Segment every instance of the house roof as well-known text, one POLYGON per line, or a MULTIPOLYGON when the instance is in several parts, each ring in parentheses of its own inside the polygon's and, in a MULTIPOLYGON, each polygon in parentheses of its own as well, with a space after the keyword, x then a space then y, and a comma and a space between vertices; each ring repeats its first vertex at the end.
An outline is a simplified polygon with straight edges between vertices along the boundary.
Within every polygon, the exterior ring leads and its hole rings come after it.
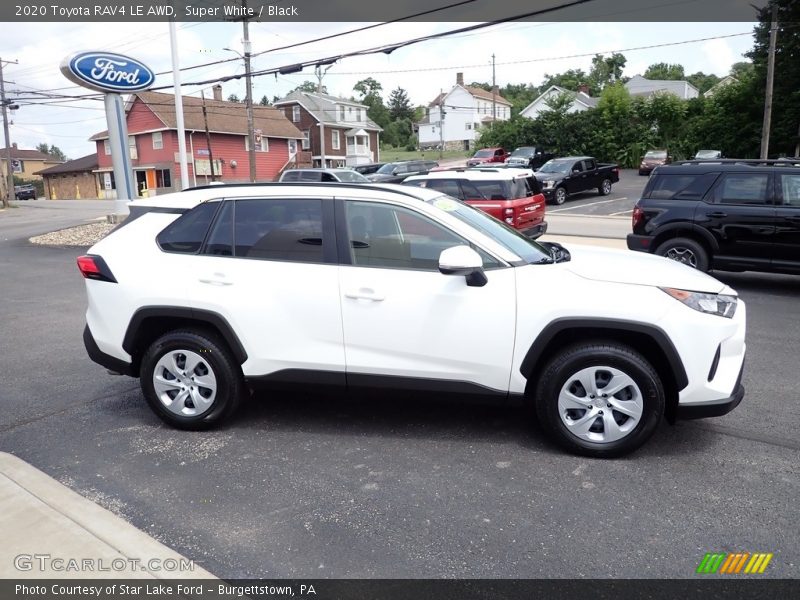
POLYGON ((359 127, 370 130, 381 131, 383 129, 365 115, 369 106, 351 100, 334 96, 328 94, 304 92, 296 90, 274 104, 276 107, 295 103, 299 104, 308 111, 315 120, 327 125, 352 128, 359 127), (337 105, 342 104, 363 109, 365 118, 361 121, 337 121, 338 111, 337 105))
POLYGON ((508 106, 512 106, 512 103, 499 94, 495 94, 493 99, 492 92, 478 87, 457 84, 448 92, 440 92, 434 100, 429 103, 429 107, 437 106, 441 104, 446 96, 448 96, 456 87, 460 87, 464 89, 469 93, 475 97, 483 100, 494 101, 499 104, 504 104, 508 106))
POLYGON ((683 92, 687 87, 699 92, 695 86, 685 80, 653 80, 645 78, 639 75, 636 75, 626 82, 625 86, 629 91, 631 95, 649 95, 655 91, 666 91, 682 97, 684 96, 683 92))
POLYGON ((593 108, 597 106, 599 99, 591 96, 581 91, 577 92, 572 92, 560 86, 552 85, 521 111, 522 114, 526 113, 529 109, 538 103, 543 99, 549 96, 553 90, 559 94, 568 93, 573 93, 575 96, 574 101, 584 105, 588 108, 593 108))
MULTIPOLYGON (((247 135, 247 112, 244 103, 217 100, 206 98, 205 101, 209 131, 216 133, 224 133, 240 135, 247 135)), ((265 137, 296 139, 302 139, 303 135, 285 116, 283 112, 271 107, 255 105, 253 109, 254 125, 255 129, 260 129, 265 137)), ((177 120, 174 99, 174 95, 157 92, 146 91, 135 93, 129 98, 126 110, 130 109, 136 99, 145 104, 163 124, 165 129, 177 130, 177 120)), ((204 131, 205 125, 202 110, 203 102, 201 98, 190 96, 182 96, 185 130, 204 131)), ((109 132, 105 131, 92 136, 90 140, 106 139, 109 132)))
MULTIPOLYGON (((11 151, 11 159, 28 160, 40 160, 45 162, 58 163, 64 162, 55 157, 37 150, 29 150, 21 149, 12 146, 11 151)), ((0 149, 0 160, 6 159, 7 157, 8 147, 0 149)))
POLYGON ((33 174, 46 175, 73 172, 92 171, 98 167, 98 161, 97 152, 74 160, 69 161, 38 171, 33 174))

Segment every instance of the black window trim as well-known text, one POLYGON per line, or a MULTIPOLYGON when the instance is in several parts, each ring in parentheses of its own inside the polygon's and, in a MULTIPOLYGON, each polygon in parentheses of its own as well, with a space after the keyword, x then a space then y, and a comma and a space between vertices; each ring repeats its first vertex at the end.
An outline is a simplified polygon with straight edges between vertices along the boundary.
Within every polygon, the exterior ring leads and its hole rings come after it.
POLYGON ((223 199, 219 198, 214 198, 200 202, 195 206, 188 210, 180 214, 180 216, 167 225, 155 235, 155 240, 156 244, 161 251, 165 253, 191 256, 194 255, 200 255, 206 244, 210 232, 216 220, 218 214, 221 208, 223 199), (175 224, 179 220, 191 214, 196 209, 200 206, 216 202, 218 204, 211 219, 198 249, 193 252, 181 252, 165 249, 161 244, 158 239, 165 230, 175 224))

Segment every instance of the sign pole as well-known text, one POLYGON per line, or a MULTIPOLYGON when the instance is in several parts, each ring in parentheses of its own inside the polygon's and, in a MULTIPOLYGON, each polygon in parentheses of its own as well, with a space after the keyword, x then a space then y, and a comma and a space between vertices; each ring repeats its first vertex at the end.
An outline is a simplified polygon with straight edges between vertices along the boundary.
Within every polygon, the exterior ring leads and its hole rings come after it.
POLYGON ((128 214, 127 201, 137 197, 137 193, 133 175, 128 142, 128 136, 125 112, 121 96, 115 93, 106 93, 104 99, 109 138, 116 189, 116 198, 114 206, 114 218, 117 223, 128 214))

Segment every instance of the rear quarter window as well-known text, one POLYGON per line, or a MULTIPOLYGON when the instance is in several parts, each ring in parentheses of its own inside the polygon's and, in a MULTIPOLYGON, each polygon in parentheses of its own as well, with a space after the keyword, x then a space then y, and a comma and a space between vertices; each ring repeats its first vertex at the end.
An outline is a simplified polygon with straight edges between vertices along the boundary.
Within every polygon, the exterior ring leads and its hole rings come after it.
POLYGON ((715 173, 681 174, 658 173, 649 182, 643 194, 643 198, 660 199, 693 200, 701 200, 719 175, 715 173))
POLYGON ((198 252, 207 234, 209 227, 220 204, 219 202, 204 202, 180 217, 159 233, 156 239, 158 244, 163 251, 168 252, 192 254, 198 252))

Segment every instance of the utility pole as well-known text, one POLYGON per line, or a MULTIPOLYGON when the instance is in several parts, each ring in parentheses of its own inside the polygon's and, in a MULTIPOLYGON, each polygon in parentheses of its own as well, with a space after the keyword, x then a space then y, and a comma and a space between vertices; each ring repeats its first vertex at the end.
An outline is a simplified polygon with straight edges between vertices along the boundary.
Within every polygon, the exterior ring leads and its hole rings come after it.
POLYGON ((777 31, 778 27, 777 17, 778 9, 777 3, 773 1, 771 22, 766 88, 764 114, 762 131, 760 159, 767 159, 769 152, 769 142, 771 123, 773 88, 775 60, 777 31))
POLYGON ((212 183, 214 180, 214 164, 212 150, 211 145, 211 141, 207 117, 206 105, 203 91, 201 91, 202 107, 202 111, 204 122, 205 132, 205 136, 207 144, 210 166, 211 177, 212 183))
POLYGON ((181 176, 181 189, 185 189, 189 187, 188 164, 186 153, 186 147, 183 105, 181 91, 181 80, 180 71, 178 67, 178 56, 177 37, 175 19, 170 19, 169 26, 172 66, 175 96, 176 120, 178 139, 180 172, 181 176))
POLYGON ((12 164, 12 148, 9 130, 7 109, 11 106, 11 101, 6 99, 3 74, 3 64, 18 64, 18 61, 3 61, 0 57, 0 103, 2 106, 2 113, 6 150, 6 168, 7 186, 6 195, 3 199, 3 204, 4 208, 9 208, 14 197, 14 182, 12 164))
POLYGON ((440 109, 440 118, 439 122, 440 136, 440 140, 439 157, 440 161, 443 157, 444 139, 443 131, 445 120, 445 112, 443 103, 440 103, 439 107, 440 109))
POLYGON ((496 119, 496 90, 495 65, 495 55, 493 52, 492 57, 492 123, 493 127, 496 119))
POLYGON ((249 37, 249 24, 247 16, 247 0, 242 0, 243 14, 243 33, 244 59, 246 79, 246 103, 247 117, 249 148, 249 173, 251 182, 256 182, 256 165, 255 142, 252 88, 251 65, 251 45, 249 37))

